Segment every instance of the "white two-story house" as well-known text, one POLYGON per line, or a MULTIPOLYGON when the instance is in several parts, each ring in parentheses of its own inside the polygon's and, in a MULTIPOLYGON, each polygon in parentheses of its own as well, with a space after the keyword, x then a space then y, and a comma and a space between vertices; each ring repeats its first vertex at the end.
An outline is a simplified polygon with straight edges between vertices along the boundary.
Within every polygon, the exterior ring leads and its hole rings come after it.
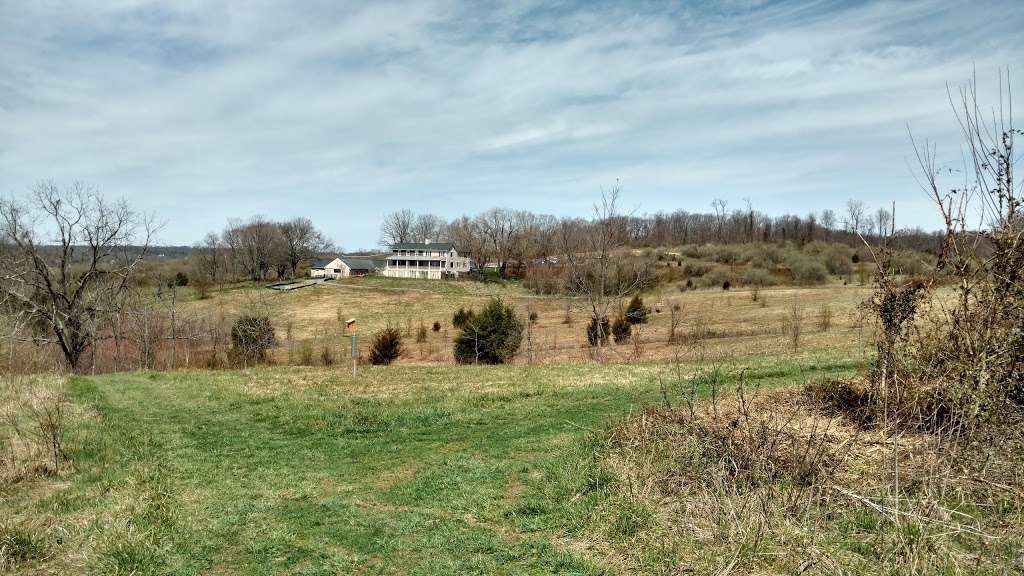
POLYGON ((471 264, 470 259, 459 255, 451 243, 435 243, 428 240, 422 243, 399 243, 391 246, 391 254, 387 257, 383 275, 398 278, 414 278, 437 279, 456 276, 470 272, 471 264))

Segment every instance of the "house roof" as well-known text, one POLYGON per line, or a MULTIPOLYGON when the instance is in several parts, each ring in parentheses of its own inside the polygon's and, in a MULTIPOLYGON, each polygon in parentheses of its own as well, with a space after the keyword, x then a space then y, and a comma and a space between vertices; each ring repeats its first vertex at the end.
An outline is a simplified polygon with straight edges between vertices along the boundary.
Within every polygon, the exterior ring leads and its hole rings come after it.
POLYGON ((442 251, 448 251, 453 249, 453 243, 398 243, 392 245, 390 249, 397 250, 419 250, 442 251))
POLYGON ((383 261, 369 259, 353 258, 341 258, 342 262, 351 269, 360 270, 372 270, 382 268, 384 267, 383 261))
POLYGON ((316 260, 311 264, 311 268, 316 269, 320 269, 324 268, 338 258, 332 256, 332 258, 320 259, 316 260))

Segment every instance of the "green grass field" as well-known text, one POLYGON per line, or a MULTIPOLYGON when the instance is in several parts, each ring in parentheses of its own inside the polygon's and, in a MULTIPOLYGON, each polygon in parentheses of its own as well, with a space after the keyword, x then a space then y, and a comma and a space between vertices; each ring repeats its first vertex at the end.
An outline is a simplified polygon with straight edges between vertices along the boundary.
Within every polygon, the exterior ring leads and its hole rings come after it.
MULTIPOLYGON (((673 552, 649 541, 650 511, 626 499, 594 450, 599 431, 650 403, 678 400, 671 365, 590 365, 363 368, 355 380, 343 369, 279 367, 238 371, 117 374, 71 378, 72 426, 68 443, 75 471, 5 486, 0 497, 0 546, 7 545, 14 574, 548 574, 665 573, 674 565, 673 552)), ((732 360, 723 369, 758 385, 771 386, 800 383, 813 378, 850 374, 860 366, 847 355, 835 352, 778 359, 732 360)), ((699 368, 686 364, 684 374, 699 368)))

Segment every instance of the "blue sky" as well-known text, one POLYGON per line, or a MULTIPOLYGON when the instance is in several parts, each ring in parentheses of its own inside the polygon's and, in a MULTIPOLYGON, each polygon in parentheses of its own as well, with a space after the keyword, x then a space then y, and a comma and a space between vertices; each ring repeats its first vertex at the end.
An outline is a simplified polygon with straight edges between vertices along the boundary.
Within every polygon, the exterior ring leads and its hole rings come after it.
POLYGON ((748 197, 756 208, 775 214, 838 208, 853 196, 873 207, 896 200, 898 225, 937 225, 910 172, 907 127, 934 140, 951 164, 960 160, 945 84, 965 81, 976 67, 983 94, 996 93, 999 68, 1016 69, 1024 54, 1019 41, 1024 15, 1021 1, 796 2, 743 0, 716 2, 376 2, 98 1, 0 1, 0 194, 22 194, 40 179, 83 180, 164 220, 163 243, 192 243, 233 216, 309 217, 339 244, 350 249, 375 245, 381 215, 401 206, 450 218, 498 206, 564 215, 587 215, 598 193, 620 180, 625 208, 638 213, 678 210, 707 211, 716 196, 739 208, 748 197))

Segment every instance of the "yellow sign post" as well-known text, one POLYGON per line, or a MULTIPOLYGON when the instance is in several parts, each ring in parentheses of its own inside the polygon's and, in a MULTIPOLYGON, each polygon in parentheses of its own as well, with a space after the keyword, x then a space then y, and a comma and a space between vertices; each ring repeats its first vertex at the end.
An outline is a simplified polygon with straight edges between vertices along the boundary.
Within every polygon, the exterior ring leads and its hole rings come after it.
POLYGON ((350 354, 352 359, 352 375, 356 377, 357 370, 358 348, 358 340, 356 319, 352 318, 345 322, 346 330, 350 335, 351 343, 351 350, 350 354))

